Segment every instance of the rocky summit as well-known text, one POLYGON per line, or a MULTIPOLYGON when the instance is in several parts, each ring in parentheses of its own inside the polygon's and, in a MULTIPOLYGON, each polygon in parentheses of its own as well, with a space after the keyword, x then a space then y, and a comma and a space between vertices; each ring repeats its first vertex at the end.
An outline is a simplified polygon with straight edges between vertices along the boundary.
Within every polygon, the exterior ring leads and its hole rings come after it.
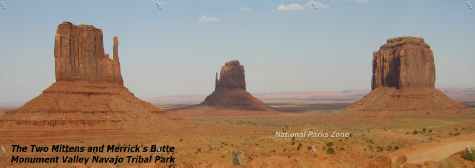
POLYGON ((0 124, 17 124, 41 126, 47 126, 70 125, 75 126, 78 124, 88 126, 105 123, 117 123, 121 121, 128 120, 146 113, 159 111, 159 109, 148 103, 139 99, 125 87, 122 78, 118 51, 119 41, 118 37, 113 37, 113 55, 111 59, 104 51, 102 30, 90 25, 75 25, 69 22, 65 22, 59 25, 56 33, 54 54, 55 62, 55 70, 56 82, 54 83, 37 97, 31 100, 17 110, 6 115, 0 124))
POLYGON ((218 74, 216 74, 215 85, 215 90, 211 95, 207 96, 202 104, 210 106, 229 108, 243 109, 250 110, 268 110, 268 108, 263 102, 247 92, 246 87, 244 67, 237 60, 233 60, 226 63, 222 67, 218 78, 218 74))
POLYGON ((411 114, 430 114, 457 113, 463 111, 465 108, 463 104, 456 102, 448 97, 442 92, 435 88, 435 79, 436 81, 434 58, 433 53, 430 47, 422 38, 416 37, 396 37, 398 38, 389 39, 378 51, 374 52, 373 59, 372 90, 368 95, 350 106, 346 110, 353 111, 358 111, 377 112, 381 114, 400 114, 404 113, 411 114))

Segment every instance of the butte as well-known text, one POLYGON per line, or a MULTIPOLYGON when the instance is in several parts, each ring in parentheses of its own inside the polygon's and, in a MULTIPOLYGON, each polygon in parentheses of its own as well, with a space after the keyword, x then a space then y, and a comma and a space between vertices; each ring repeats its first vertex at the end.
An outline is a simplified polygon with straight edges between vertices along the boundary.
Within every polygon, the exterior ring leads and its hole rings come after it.
POLYGON ((346 110, 349 111, 366 112, 358 114, 372 114, 395 115, 401 114, 412 115, 449 114, 460 113, 466 109, 464 105, 451 99, 441 91, 435 88, 435 82, 436 80, 434 58, 433 53, 430 47, 422 38, 414 37, 399 37, 390 39, 373 54, 372 87, 372 91, 360 100, 349 106, 346 110))
POLYGON ((238 60, 233 60, 225 63, 222 67, 218 77, 218 73, 216 73, 215 86, 215 90, 208 96, 205 99, 201 104, 211 106, 223 108, 227 108, 249 110, 255 110, 259 111, 270 110, 263 102, 252 95, 246 90, 246 85, 244 68, 238 60))
POLYGON ((90 25, 74 25, 69 22, 64 22, 58 26, 55 38, 54 56, 55 60, 55 73, 56 81, 48 88, 35 98, 31 100, 15 111, 10 113, 3 118, 3 123, 7 124, 43 126, 75 126, 79 125, 88 126, 100 124, 117 123, 128 120, 146 113, 159 111, 159 109, 148 103, 139 99, 124 86, 119 59, 119 41, 117 37, 113 37, 113 55, 112 59, 104 51, 102 30, 90 25))

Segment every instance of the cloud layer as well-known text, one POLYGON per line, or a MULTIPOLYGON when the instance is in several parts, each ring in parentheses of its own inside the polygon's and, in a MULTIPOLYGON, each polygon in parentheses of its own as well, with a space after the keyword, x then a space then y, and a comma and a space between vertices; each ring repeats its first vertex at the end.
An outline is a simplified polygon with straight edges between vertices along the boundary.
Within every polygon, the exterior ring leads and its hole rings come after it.
POLYGON ((299 11, 301 11, 305 9, 306 8, 302 5, 298 3, 291 3, 289 4, 280 4, 277 8, 276 10, 282 12, 299 11))

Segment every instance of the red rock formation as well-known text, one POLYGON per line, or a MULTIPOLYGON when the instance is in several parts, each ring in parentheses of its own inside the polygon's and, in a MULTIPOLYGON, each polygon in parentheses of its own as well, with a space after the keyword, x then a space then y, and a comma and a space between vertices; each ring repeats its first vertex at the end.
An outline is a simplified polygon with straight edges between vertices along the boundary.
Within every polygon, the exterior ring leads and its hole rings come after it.
POLYGON ((378 51, 374 53, 373 59, 372 92, 360 100, 350 106, 347 110, 352 111, 360 111, 375 112, 391 114, 400 114, 404 113, 411 114, 429 114, 456 113, 464 110, 463 104, 454 101, 435 88, 435 67, 433 54, 428 44, 426 44, 422 38, 410 37, 401 37, 388 40, 378 51))
POLYGON ((239 89, 246 90, 246 87, 244 67, 236 60, 232 60, 234 61, 227 62, 222 68, 220 72, 219 79, 216 79, 215 90, 226 90, 239 89))
POLYGON ((228 62, 222 67, 218 79, 218 74, 216 74, 215 86, 215 90, 211 95, 207 96, 202 104, 212 106, 231 108, 245 109, 252 110, 268 110, 267 106, 263 102, 256 98, 246 91, 246 86, 244 68, 236 59, 232 61, 228 62))
POLYGON ((122 77, 120 73, 120 64, 118 56, 118 38, 114 37, 113 44, 113 59, 110 59, 108 54, 104 53, 103 40, 103 36, 101 30, 89 25, 82 25, 76 26, 69 22, 64 22, 58 26, 55 41, 55 61, 56 81, 101 81, 115 83, 122 85, 122 77))
POLYGON ((380 87, 411 88, 435 88, 435 67, 433 54, 429 46, 424 41, 422 38, 408 37, 400 37, 388 40, 386 44, 381 47, 379 51, 375 52, 373 58, 373 65, 372 88, 373 89, 380 87))
POLYGON ((82 25, 76 26, 69 22, 64 22, 58 26, 55 43, 55 65, 56 81, 40 95, 33 99, 17 110, 6 117, 8 119, 20 123, 45 123, 49 125, 67 124, 74 123, 90 124, 105 121, 111 121, 116 122, 130 119, 141 114, 159 111, 159 109, 150 104, 135 97, 123 84, 121 73, 118 51, 118 46, 119 42, 116 36, 113 40, 113 59, 109 58, 109 55, 104 53, 102 41, 102 30, 89 25, 82 25))

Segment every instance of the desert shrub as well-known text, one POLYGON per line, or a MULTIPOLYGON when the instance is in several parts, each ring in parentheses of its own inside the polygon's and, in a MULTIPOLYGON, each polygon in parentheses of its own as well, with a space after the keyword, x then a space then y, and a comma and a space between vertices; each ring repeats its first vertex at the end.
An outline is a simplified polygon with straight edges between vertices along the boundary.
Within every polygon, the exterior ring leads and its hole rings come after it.
POLYGON ((389 151, 391 151, 393 149, 392 146, 388 145, 387 147, 386 145, 386 150, 389 151))
POLYGON ((196 153, 198 153, 202 152, 202 149, 200 148, 199 147, 196 151, 196 153))
POLYGON ((329 142, 327 143, 326 144, 327 147, 332 147, 334 145, 333 142, 329 142))
POLYGON ((370 139, 366 141, 368 141, 368 143, 373 144, 374 144, 374 141, 370 139))
POLYGON ((376 151, 378 152, 382 152, 384 150, 383 147, 379 146, 378 145, 376 151))
POLYGON ((474 161, 475 161, 475 152, 473 152, 471 148, 467 148, 464 153, 463 157, 465 160, 474 161))
POLYGON ((328 148, 327 148, 326 152, 327 154, 331 154, 331 155, 335 154, 335 150, 331 147, 330 147, 328 148))

